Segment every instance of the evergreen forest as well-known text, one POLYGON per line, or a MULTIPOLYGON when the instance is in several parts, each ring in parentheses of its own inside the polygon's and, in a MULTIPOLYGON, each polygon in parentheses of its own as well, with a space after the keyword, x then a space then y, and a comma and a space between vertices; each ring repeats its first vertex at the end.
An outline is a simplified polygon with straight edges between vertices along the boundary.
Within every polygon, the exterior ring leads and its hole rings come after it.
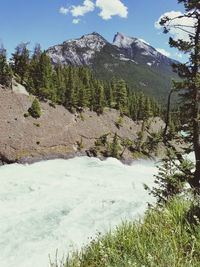
POLYGON ((49 100, 53 104, 58 104, 62 105, 71 112, 80 111, 87 108, 100 114, 103 113, 104 107, 113 108, 119 110, 122 115, 130 116, 134 121, 147 119, 153 116, 162 116, 162 110, 158 100, 155 99, 146 95, 141 91, 128 87, 126 81, 119 79, 113 79, 110 81, 102 81, 96 78, 92 70, 88 67, 74 66, 52 65, 51 61, 45 51, 42 51, 40 45, 36 45, 33 52, 31 53, 28 48, 28 44, 22 43, 16 47, 8 64, 6 53, 6 49, 1 46, 0 53, 0 84, 1 84, 7 87, 12 87, 12 77, 15 77, 16 81, 25 86, 26 90, 37 97, 41 101, 45 101, 49 100))

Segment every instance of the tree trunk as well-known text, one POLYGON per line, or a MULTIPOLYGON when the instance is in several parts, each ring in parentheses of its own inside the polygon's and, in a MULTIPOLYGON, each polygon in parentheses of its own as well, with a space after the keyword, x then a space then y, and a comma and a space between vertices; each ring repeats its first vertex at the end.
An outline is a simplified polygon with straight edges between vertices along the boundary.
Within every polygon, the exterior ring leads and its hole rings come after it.
POLYGON ((200 15, 198 15, 198 19, 197 30, 195 36, 195 45, 194 58, 193 75, 192 75, 195 81, 194 86, 194 92, 193 113, 193 144, 196 162, 195 163, 196 167, 193 180, 191 184, 197 189, 199 190, 200 188, 200 135, 200 127, 199 114, 200 116, 199 109, 199 93, 200 89, 197 83, 197 79, 199 68, 199 61, 200 51, 199 47, 200 33, 200 15))
POLYGON ((167 108, 167 112, 165 122, 165 127, 163 133, 163 142, 166 143, 166 137, 169 124, 170 107, 171 103, 171 98, 173 91, 174 90, 171 90, 168 96, 167 108))

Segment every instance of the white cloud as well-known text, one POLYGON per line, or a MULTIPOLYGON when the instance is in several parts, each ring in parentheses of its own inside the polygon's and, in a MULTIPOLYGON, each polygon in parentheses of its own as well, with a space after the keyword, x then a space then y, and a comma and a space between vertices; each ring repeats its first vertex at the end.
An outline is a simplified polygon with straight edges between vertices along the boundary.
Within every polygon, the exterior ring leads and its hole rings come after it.
POLYGON ((157 51, 167 57, 170 57, 171 54, 169 52, 162 48, 156 48, 157 51))
POLYGON ((76 17, 83 16, 88 13, 94 11, 95 7, 94 3, 90 0, 84 0, 83 5, 74 6, 74 5, 70 7, 70 11, 73 17, 76 17))
POLYGON ((141 38, 139 38, 139 40, 148 45, 150 45, 150 43, 149 43, 143 39, 141 38))
POLYGON ((80 24, 78 23, 82 20, 80 19, 73 19, 72 22, 74 24, 80 24))
POLYGON ((69 13, 69 9, 64 7, 62 7, 59 9, 59 13, 64 14, 62 15, 67 15, 69 13))
MULTIPOLYGON (((59 11, 61 14, 66 15, 69 13, 76 19, 73 19, 72 22, 74 24, 78 24, 81 20, 79 17, 85 16, 87 13, 92 12, 96 9, 94 8, 99 8, 100 10, 99 16, 103 19, 106 20, 112 19, 113 16, 118 16, 122 18, 127 18, 128 14, 128 7, 123 4, 125 3, 122 3, 122 0, 96 0, 95 4, 92 0, 84 0, 82 5, 76 5, 78 6, 73 5, 68 7, 69 8, 63 7, 61 7, 59 11)), ((143 40, 142 40, 142 41, 146 42, 143 40)))
POLYGON ((100 8, 101 10, 99 14, 100 17, 105 20, 109 20, 110 19, 114 16, 119 16, 123 18, 127 18, 128 14, 128 8, 120 1, 122 0, 96 0, 96 7, 100 8))
POLYGON ((170 32, 174 37, 176 39, 182 39, 186 41, 190 40, 189 39, 189 35, 186 31, 194 32, 194 29, 192 29, 192 25, 193 27, 195 23, 196 22, 194 18, 186 18, 188 17, 178 18, 178 17, 183 15, 184 14, 179 11, 172 11, 164 13, 155 23, 155 27, 158 29, 161 29, 162 27, 159 23, 161 19, 167 16, 168 17, 171 19, 173 19, 172 21, 168 23, 169 28, 171 28, 170 31, 170 32), (180 27, 179 26, 176 25, 185 25, 180 27), (175 25, 175 29, 174 27, 175 25))
POLYGON ((99 8, 100 10, 99 16, 103 19, 106 20, 112 19, 113 16, 118 16, 123 18, 127 18, 128 14, 128 7, 124 5, 124 3, 120 0, 95 0, 95 4, 93 0, 84 0, 82 4, 83 5, 74 5, 67 7, 69 8, 61 7, 59 11, 62 15, 66 15, 69 13, 74 17, 78 19, 71 22, 77 25, 80 21, 79 17, 81 17, 85 15, 90 12, 94 12, 95 8, 99 8))

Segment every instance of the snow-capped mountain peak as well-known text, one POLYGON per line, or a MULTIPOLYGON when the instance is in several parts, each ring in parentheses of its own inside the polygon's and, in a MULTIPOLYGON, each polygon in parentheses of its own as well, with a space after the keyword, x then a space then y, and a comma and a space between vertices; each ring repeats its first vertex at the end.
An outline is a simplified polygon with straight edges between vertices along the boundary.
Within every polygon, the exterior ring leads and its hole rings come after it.
POLYGON ((106 39, 96 32, 95 32, 84 35, 78 39, 73 39, 66 41, 62 44, 51 47, 46 51, 54 64, 60 63, 66 65, 92 65, 97 55, 107 53, 107 57, 117 58, 120 62, 125 61, 129 62, 142 64, 150 66, 150 64, 146 64, 151 62, 151 66, 159 66, 161 62, 166 65, 171 65, 172 61, 168 58, 160 53, 154 48, 143 40, 132 37, 126 36, 125 34, 118 32, 114 37, 113 44, 109 43, 106 39))
POLYGON ((78 39, 70 40, 63 43, 66 44, 71 44, 72 46, 75 45, 81 48, 89 48, 93 50, 99 51, 106 45, 107 41, 99 34, 95 32, 88 34, 82 36, 82 37, 78 39))
POLYGON ((113 44, 120 48, 126 48, 130 47, 132 43, 133 43, 135 38, 129 37, 122 33, 119 33, 119 32, 114 36, 113 43, 113 44))
POLYGON ((63 44, 54 46, 49 48, 47 52, 51 59, 52 59, 53 63, 69 64, 76 65, 90 65, 90 61, 94 56, 96 52, 100 52, 103 47, 108 43, 101 35, 95 32, 92 33, 88 34, 87 34, 78 39, 72 39, 64 42, 63 44))
POLYGON ((157 55, 157 51, 152 47, 148 44, 140 39, 139 39, 132 37, 126 36, 125 34, 121 33, 118 32, 114 37, 113 44, 116 46, 120 48, 129 49, 138 49, 143 50, 143 55, 157 55))
POLYGON ((106 41, 99 33, 94 32, 82 36, 78 39, 72 39, 51 47, 46 51, 50 58, 52 63, 56 64, 78 66, 89 66, 100 79, 105 80, 109 80, 115 77, 120 77, 126 80, 129 85, 134 88, 139 88, 148 92, 152 92, 160 95, 160 89, 163 92, 167 91, 171 86, 171 80, 175 75, 172 70, 171 66, 175 61, 163 55, 149 44, 144 41, 134 37, 130 37, 118 32, 114 38, 113 43, 106 41))

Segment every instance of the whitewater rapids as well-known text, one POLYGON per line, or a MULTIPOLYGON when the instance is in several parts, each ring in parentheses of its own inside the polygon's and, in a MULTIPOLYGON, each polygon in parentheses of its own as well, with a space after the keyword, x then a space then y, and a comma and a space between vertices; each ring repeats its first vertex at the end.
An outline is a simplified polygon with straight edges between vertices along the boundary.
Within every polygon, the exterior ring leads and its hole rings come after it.
POLYGON ((49 254, 53 260, 57 249, 60 258, 73 249, 80 249, 81 245, 89 243, 91 237, 95 237, 98 231, 102 233, 114 228, 118 224, 125 220, 131 220, 143 215, 148 203, 154 201, 143 188, 144 183, 151 187, 153 184, 153 175, 157 173, 157 169, 154 161, 137 161, 130 166, 124 165, 117 160, 111 158, 104 161, 94 158, 81 157, 68 160, 61 159, 35 163, 31 165, 21 165, 17 164, 7 165, 0 167, 0 267, 49 267, 49 254))

